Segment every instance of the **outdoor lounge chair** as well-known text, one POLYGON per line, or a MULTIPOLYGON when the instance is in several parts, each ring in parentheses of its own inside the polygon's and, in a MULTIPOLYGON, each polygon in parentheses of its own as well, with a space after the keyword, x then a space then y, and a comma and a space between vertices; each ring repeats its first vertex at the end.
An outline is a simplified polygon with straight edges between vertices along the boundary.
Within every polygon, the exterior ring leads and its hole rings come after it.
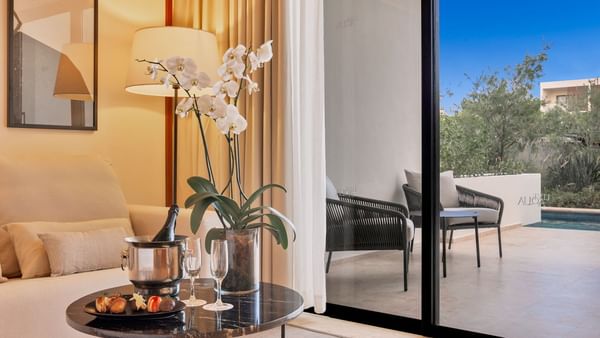
POLYGON ((338 194, 333 184, 327 178, 327 196, 326 203, 327 215, 326 248, 328 254, 326 274, 329 270, 333 251, 372 250, 403 250, 403 269, 404 291, 407 291, 408 258, 409 244, 414 235, 414 225, 406 216, 408 212, 407 208, 401 204, 344 194, 338 194))
MULTIPOLYGON (((479 212, 478 223, 478 228, 497 228, 499 251, 499 256, 502 257, 501 231, 500 226, 502 218, 504 203, 500 198, 461 186, 456 185, 455 188, 458 194, 458 207, 446 207, 440 206, 441 210, 473 210, 479 212)), ((404 184, 403 188, 406 198, 410 215, 415 213, 420 216, 422 198, 420 192, 414 187, 404 184)), ((448 246, 449 250, 451 247, 454 230, 472 229, 476 226, 472 218, 453 218, 448 220, 447 229, 451 231, 448 246)), ((422 227, 422 218, 419 216, 411 218, 417 227, 422 227)))

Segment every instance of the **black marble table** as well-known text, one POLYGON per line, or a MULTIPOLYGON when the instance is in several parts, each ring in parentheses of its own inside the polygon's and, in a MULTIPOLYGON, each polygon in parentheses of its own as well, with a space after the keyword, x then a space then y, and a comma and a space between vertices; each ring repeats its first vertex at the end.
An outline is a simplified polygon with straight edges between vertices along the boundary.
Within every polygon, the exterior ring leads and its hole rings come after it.
MULTIPOLYGON (((231 296, 223 295, 223 301, 234 305, 233 309, 221 312, 206 311, 200 307, 189 307, 175 316, 159 319, 134 320, 102 319, 84 312, 84 306, 100 295, 117 293, 130 295, 133 291, 133 285, 128 285, 104 290, 85 296, 70 304, 66 311, 66 321, 75 330, 98 337, 124 338, 135 337, 226 337, 239 336, 280 327, 282 337, 285 337, 285 323, 301 314, 303 310, 303 298, 298 292, 285 287, 262 282, 259 291, 245 296, 231 296)), ((196 279, 196 297, 213 303, 216 298, 216 293, 213 288, 213 281, 209 279, 196 279)), ((189 298, 190 283, 188 279, 181 282, 180 298, 185 299, 189 298)))

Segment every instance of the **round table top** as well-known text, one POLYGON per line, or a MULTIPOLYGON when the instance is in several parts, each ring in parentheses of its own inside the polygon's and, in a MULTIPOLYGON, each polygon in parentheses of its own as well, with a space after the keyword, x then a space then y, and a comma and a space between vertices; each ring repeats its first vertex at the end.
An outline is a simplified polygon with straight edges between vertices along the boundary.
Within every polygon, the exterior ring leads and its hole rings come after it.
MULTIPOLYGON (((239 336, 278 327, 301 314, 303 310, 303 298, 299 293, 286 287, 262 282, 257 292, 242 296, 231 296, 223 295, 223 301, 234 305, 233 309, 221 312, 206 311, 201 307, 187 307, 177 315, 161 319, 139 320, 103 319, 84 312, 84 306, 101 295, 118 293, 123 294, 133 294, 133 284, 99 291, 83 297, 70 304, 66 311, 66 319, 68 324, 76 330, 88 334, 103 337, 125 338, 134 337, 223 337, 239 336)), ((216 300, 216 293, 214 289, 214 282, 210 279, 196 279, 196 297, 211 303, 216 300)), ((189 280, 183 280, 181 284, 180 298, 185 299, 189 298, 190 285, 189 280)))
POLYGON ((479 216, 479 212, 477 211, 465 209, 460 209, 462 210, 444 210, 440 211, 440 217, 443 218, 454 218, 473 217, 477 217, 479 216))

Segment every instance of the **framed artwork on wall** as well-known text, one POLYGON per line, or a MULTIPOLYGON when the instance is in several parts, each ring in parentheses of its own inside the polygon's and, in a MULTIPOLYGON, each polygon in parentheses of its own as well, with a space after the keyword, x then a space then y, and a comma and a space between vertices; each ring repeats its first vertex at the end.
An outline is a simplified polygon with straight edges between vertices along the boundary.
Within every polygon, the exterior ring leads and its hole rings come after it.
POLYGON ((86 130, 97 130, 97 0, 8 0, 8 127, 86 130))

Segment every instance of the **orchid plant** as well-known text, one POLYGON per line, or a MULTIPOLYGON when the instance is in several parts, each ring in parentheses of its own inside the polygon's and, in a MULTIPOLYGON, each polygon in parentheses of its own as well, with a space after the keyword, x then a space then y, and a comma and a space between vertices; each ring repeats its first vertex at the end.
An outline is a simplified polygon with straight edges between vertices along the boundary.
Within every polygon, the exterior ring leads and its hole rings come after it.
POLYGON ((247 127, 247 121, 238 108, 239 99, 245 89, 249 96, 259 91, 259 85, 251 78, 254 72, 272 59, 272 41, 268 41, 254 51, 241 44, 233 48, 229 48, 223 56, 223 63, 217 70, 219 78, 211 87, 211 77, 198 69, 192 58, 174 56, 164 60, 136 60, 148 64, 147 73, 154 80, 159 79, 166 87, 183 90, 186 96, 178 102, 175 111, 180 118, 187 118, 191 112, 198 121, 204 152, 208 178, 196 176, 188 178, 187 182, 194 191, 185 202, 186 208, 193 207, 191 218, 191 229, 194 234, 198 231, 203 216, 210 205, 214 208, 223 227, 210 229, 207 235, 205 243, 208 252, 212 239, 223 238, 225 230, 240 230, 256 228, 263 228, 270 232, 281 246, 286 249, 288 245, 288 237, 284 223, 288 224, 295 233, 294 225, 280 212, 269 206, 252 206, 266 190, 277 188, 286 191, 285 187, 277 184, 268 184, 261 187, 248 196, 244 192, 241 175, 240 150, 239 136, 247 127), (229 149, 229 178, 227 183, 221 190, 217 189, 206 137, 203 116, 207 117, 214 122, 224 137, 229 149))

